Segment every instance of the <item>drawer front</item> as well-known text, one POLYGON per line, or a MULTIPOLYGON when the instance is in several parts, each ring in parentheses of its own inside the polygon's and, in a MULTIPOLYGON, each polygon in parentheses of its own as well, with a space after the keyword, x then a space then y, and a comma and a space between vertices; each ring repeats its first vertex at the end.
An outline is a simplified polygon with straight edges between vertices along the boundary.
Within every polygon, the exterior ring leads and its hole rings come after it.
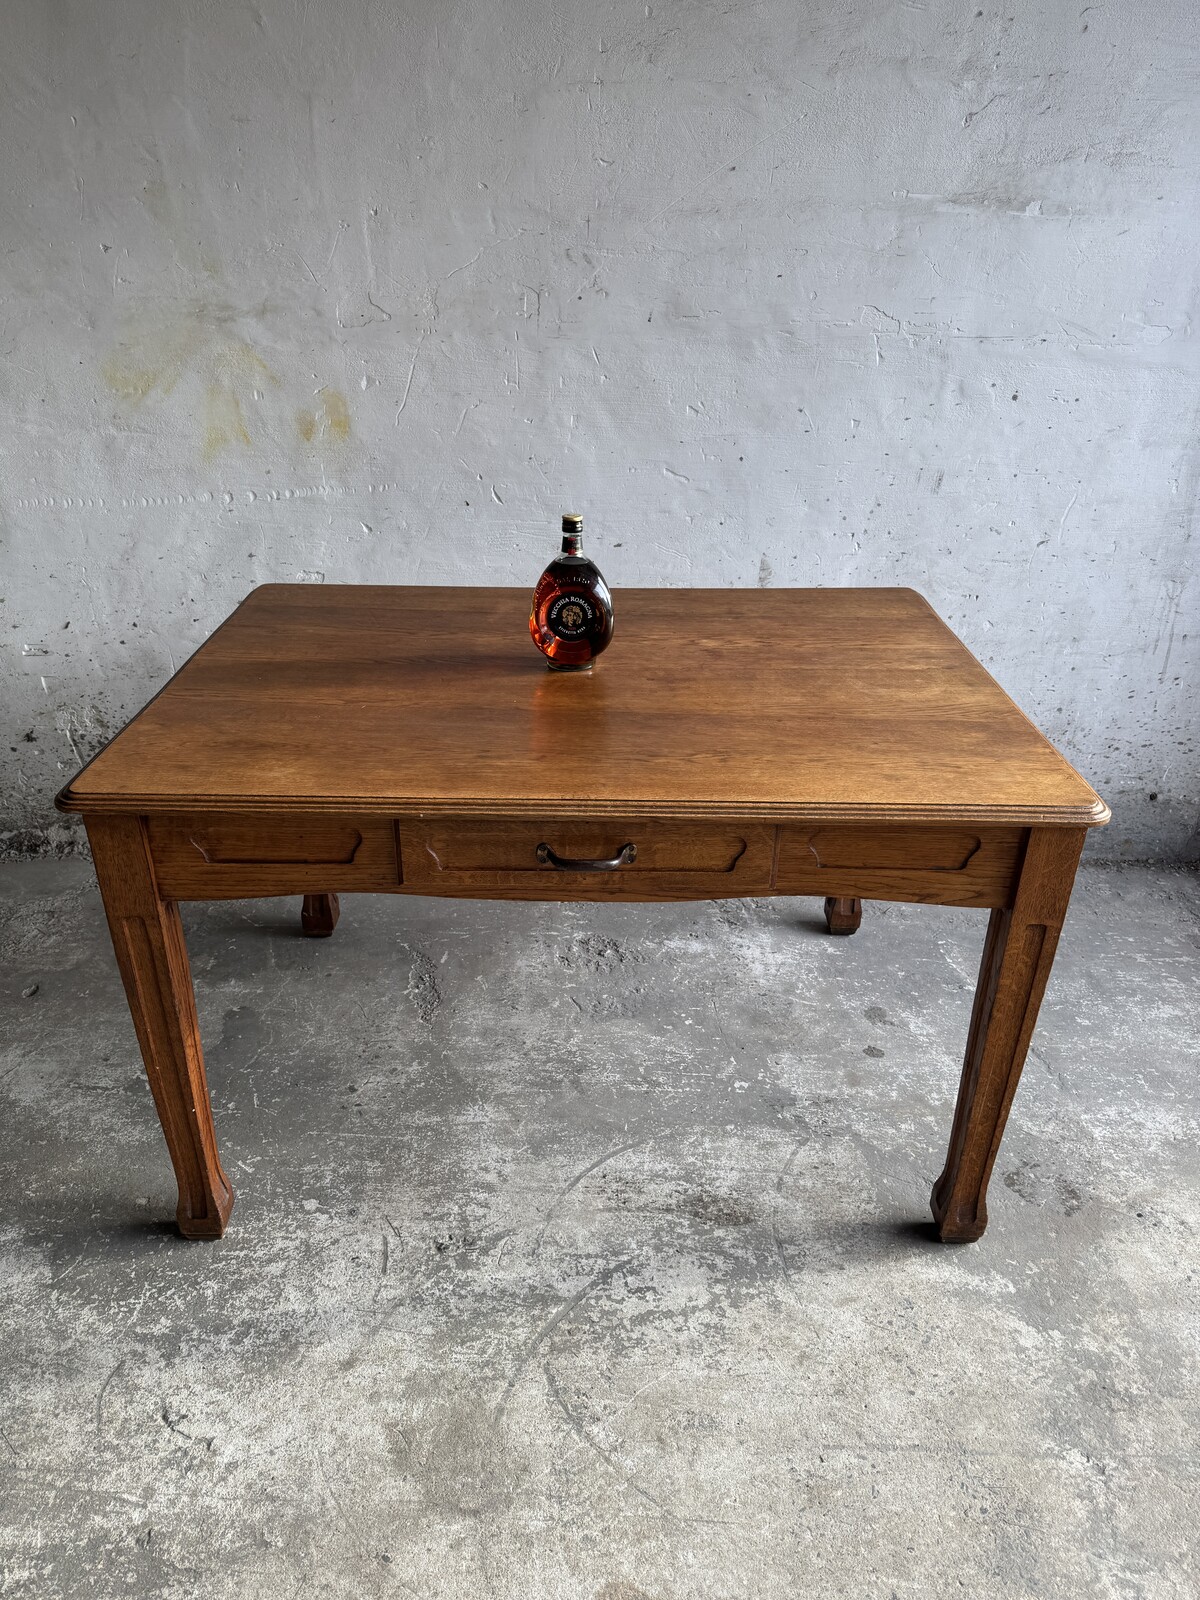
POLYGON ((760 824, 689 824, 635 819, 595 822, 511 820, 482 822, 418 818, 399 822, 406 889, 417 893, 535 899, 655 900, 730 897, 766 893, 770 889, 775 828, 760 824))
POLYGON ((1026 832, 1019 828, 975 829, 955 826, 943 829, 912 827, 783 826, 780 831, 777 882, 778 893, 845 896, 986 907, 1011 905, 1026 832))
POLYGON ((159 888, 164 895, 180 900, 337 891, 397 889, 401 882, 393 823, 380 818, 233 816, 207 815, 194 817, 166 816, 147 819, 147 827, 159 888))

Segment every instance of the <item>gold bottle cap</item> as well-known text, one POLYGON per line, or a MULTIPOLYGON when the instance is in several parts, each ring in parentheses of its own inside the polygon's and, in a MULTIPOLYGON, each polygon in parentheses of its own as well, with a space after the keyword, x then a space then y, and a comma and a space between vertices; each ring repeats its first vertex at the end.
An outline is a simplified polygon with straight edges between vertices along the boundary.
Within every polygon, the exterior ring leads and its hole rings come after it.
POLYGON ((582 533, 583 523, 583 516, 575 513, 562 513, 562 532, 582 533))

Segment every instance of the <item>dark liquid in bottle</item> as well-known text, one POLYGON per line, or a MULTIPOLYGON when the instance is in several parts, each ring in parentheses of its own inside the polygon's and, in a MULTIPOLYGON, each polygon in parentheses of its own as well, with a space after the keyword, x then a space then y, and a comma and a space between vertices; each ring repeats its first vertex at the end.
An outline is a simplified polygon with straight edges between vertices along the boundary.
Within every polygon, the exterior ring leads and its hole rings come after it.
POLYGON ((582 552, 581 518, 564 517, 563 553, 546 568, 534 592, 529 623, 532 640, 546 656, 551 667, 561 670, 587 669, 596 656, 608 646, 613 632, 613 611, 611 594, 598 568, 582 552))

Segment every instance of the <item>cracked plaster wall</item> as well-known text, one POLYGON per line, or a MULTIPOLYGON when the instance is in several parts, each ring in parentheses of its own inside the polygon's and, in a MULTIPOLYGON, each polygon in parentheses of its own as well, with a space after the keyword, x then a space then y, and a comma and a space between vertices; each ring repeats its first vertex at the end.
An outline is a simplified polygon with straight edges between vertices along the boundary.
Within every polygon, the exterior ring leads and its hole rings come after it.
POLYGON ((0 824, 13 851, 63 841, 51 795, 255 584, 266 580, 532 583, 553 545, 556 512, 578 506, 612 584, 902 584, 919 587, 1114 806, 1097 854, 1178 857, 1196 854, 1196 582, 1189 546, 1198 486, 1195 302, 1198 36, 1190 0, 1078 4, 711 3, 372 3, 5 0, 0 82, 0 617, 4 764, 0 824))

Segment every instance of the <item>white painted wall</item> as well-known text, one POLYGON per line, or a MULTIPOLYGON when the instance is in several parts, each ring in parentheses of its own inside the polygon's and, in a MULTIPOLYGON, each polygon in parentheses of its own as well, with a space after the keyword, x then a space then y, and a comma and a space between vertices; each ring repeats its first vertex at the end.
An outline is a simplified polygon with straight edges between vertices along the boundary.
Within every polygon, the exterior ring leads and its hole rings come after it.
POLYGON ((306 0, 0 0, 0 523, 3 605, 3 820, 12 848, 44 842, 53 791, 258 581, 534 581, 554 545, 556 512, 578 506, 612 584, 912 584, 923 591, 1112 803, 1116 820, 1092 848, 1115 855, 1195 854, 1197 605, 1189 542, 1197 495, 1197 25, 1193 0, 977 0, 588 1, 306 0))

